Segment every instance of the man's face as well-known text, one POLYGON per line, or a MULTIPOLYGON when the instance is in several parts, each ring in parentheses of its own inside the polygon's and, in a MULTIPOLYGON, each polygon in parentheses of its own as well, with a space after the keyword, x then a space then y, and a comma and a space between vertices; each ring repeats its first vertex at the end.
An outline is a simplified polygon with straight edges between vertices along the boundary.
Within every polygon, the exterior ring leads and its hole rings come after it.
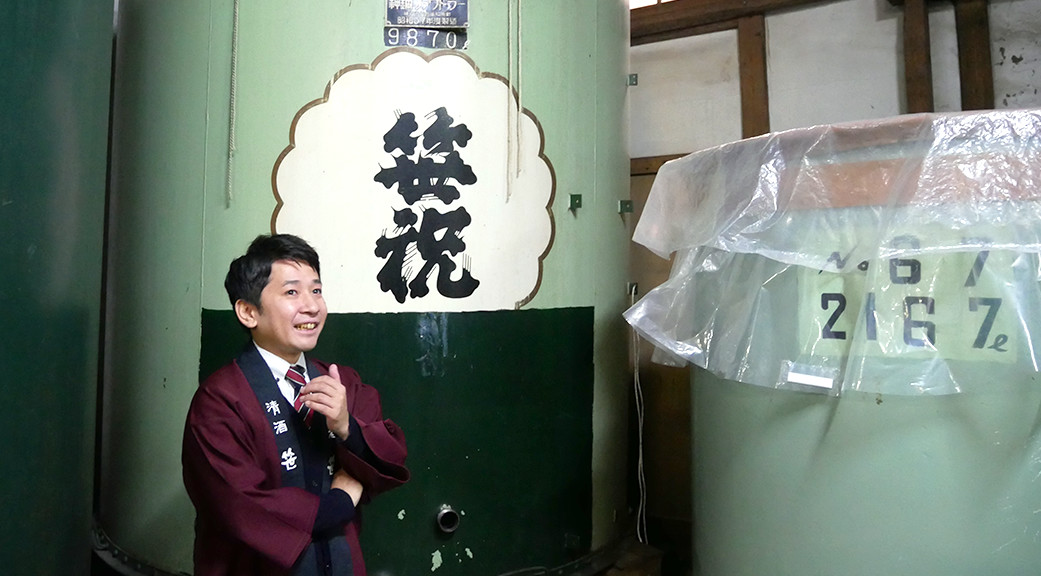
POLYGON ((316 345, 327 315, 327 308, 322 293, 322 283, 317 273, 308 264, 285 260, 273 262, 268 283, 262 291, 259 309, 241 300, 236 303, 236 311, 241 322, 251 329, 253 338, 258 345, 291 363, 295 363, 299 358, 300 353, 312 350, 316 345))

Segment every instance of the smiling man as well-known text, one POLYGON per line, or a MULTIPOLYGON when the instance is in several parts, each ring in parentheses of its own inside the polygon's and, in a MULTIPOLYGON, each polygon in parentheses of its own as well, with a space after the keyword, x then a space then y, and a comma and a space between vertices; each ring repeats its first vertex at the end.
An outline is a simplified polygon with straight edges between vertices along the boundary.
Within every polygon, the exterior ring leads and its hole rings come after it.
POLYGON ((359 506, 374 495, 404 483, 410 475, 404 465, 406 453, 404 435, 392 421, 383 418, 378 391, 362 383, 354 369, 305 357, 316 346, 327 316, 317 253, 301 238, 286 234, 256 237, 244 255, 231 262, 224 284, 239 322, 250 332, 253 340, 237 358, 208 377, 196 392, 187 416, 182 452, 184 483, 197 512, 194 556, 195 576, 224 575, 266 575, 365 576, 365 569, 358 540, 359 506))

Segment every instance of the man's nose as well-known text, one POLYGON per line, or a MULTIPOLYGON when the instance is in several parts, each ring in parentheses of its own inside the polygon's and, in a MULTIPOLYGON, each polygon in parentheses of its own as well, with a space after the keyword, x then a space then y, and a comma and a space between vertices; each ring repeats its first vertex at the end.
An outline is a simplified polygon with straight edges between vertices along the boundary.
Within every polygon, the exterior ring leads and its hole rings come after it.
POLYGON ((306 292, 302 302, 302 307, 304 311, 311 312, 317 312, 318 308, 318 296, 311 291, 306 292))

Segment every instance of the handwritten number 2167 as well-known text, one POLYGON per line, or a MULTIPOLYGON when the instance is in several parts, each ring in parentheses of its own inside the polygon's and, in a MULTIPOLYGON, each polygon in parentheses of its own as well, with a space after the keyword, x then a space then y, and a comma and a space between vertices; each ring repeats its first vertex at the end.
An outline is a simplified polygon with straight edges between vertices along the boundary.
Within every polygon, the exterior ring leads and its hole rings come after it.
MULTIPOLYGON (((921 319, 922 311, 926 317, 935 313, 936 300, 929 296, 908 296, 903 299, 902 313, 903 327, 902 334, 905 345, 916 347, 935 346, 937 341, 936 323, 921 319)), ((821 330, 821 339, 847 339, 847 331, 834 329, 847 308, 846 296, 841 293, 829 292, 821 294, 821 310, 828 311, 834 308, 821 330)), ((968 302, 969 312, 976 312, 985 306, 987 310, 971 347, 979 349, 985 348, 1002 302, 1002 298, 969 297, 968 302)), ((912 285, 921 281, 921 262, 915 259, 894 259, 890 260, 890 279, 893 284, 912 285)), ((877 340, 877 316, 874 292, 865 294, 864 313, 865 336, 869 340, 877 340)), ((965 283, 966 286, 973 286, 981 271, 988 254, 984 251, 979 254, 965 283)), ((1007 335, 999 334, 989 348, 1005 352, 1002 347, 1008 340, 1007 335)))

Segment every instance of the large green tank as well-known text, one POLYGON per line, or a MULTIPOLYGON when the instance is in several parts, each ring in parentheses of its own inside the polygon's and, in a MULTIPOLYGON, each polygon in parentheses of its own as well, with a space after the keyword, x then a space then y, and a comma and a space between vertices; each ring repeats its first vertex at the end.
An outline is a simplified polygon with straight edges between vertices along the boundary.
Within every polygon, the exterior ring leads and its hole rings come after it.
POLYGON ((330 318, 315 356, 351 365, 382 392, 384 411, 405 429, 413 481, 366 507, 363 543, 371 573, 497 574, 536 565, 557 566, 611 541, 625 527, 626 365, 625 331, 627 224, 618 202, 628 195, 624 102, 629 10, 622 0, 470 3, 405 3, 426 9, 427 21, 384 1, 180 5, 131 0, 121 3, 117 57, 113 269, 121 271, 114 286, 102 475, 101 521, 114 546, 165 571, 190 571, 193 511, 180 481, 180 439, 185 411, 199 378, 230 358, 245 343, 221 287, 227 265, 259 232, 299 233, 319 249, 330 318), (451 222, 420 245, 406 240, 427 230, 395 222, 396 212, 426 217, 436 211, 451 222), (407 192, 422 185, 393 168, 420 165, 432 157, 437 168, 469 166, 427 182, 414 199, 407 192), (445 236, 462 241, 466 249, 442 247, 445 236), (391 129, 408 125, 402 137, 391 129))
POLYGON ((1041 301, 1038 279, 1041 245, 1041 113, 1028 110, 970 114, 922 115, 780 132, 703 151, 662 167, 635 236, 659 252, 678 251, 671 279, 626 313, 628 319, 663 348, 662 360, 684 359, 696 364, 692 377, 694 549, 703 576, 1031 574, 1041 570, 1039 469, 1041 396, 1036 340, 1041 301))
POLYGON ((7 401, 3 458, 9 469, 0 482, 0 506, 5 518, 0 529, 0 565, 6 574, 85 574, 89 572, 96 392, 98 375, 102 259, 112 27, 112 4, 71 0, 41 3, 26 0, 0 1, 0 134, 0 258, 3 280, 0 290, 0 365, 3 396, 7 401))

